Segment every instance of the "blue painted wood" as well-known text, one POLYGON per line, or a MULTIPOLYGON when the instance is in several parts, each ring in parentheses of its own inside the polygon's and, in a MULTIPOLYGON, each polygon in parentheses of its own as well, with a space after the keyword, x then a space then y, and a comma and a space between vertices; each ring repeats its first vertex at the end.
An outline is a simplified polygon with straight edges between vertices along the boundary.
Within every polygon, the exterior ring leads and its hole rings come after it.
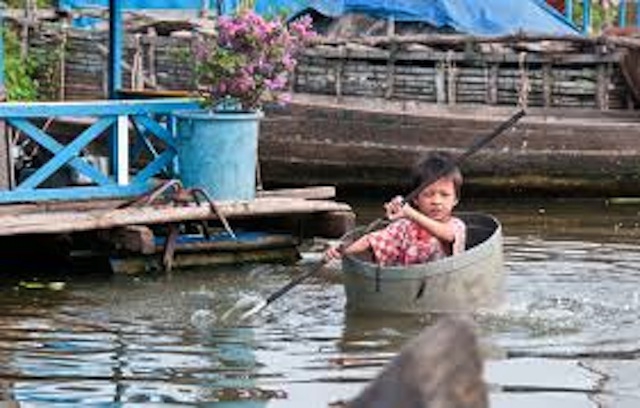
POLYGON ((69 144, 61 150, 51 159, 41 167, 32 175, 18 186, 15 190, 31 189, 38 186, 47 179, 68 162, 79 155, 81 150, 98 137, 114 123, 114 118, 105 117, 101 119, 83 132, 69 144))
POLYGON ((574 7, 573 6, 573 0, 566 0, 565 3, 565 15, 568 20, 572 22, 574 21, 573 14, 574 7))
POLYGON ((132 123, 134 127, 134 144, 131 149, 130 156, 132 163, 140 159, 144 151, 149 152, 153 158, 157 157, 159 154, 149 139, 150 133, 142 126, 136 121, 132 119, 132 123))
MULTIPOLYGON (((0 103, 0 120, 6 120, 9 125, 21 131, 24 135, 52 153, 53 157, 39 168, 18 186, 9 191, 0 191, 0 203, 49 200, 89 199, 138 195, 148 191, 152 183, 152 179, 162 173, 174 175, 176 152, 174 112, 192 110, 200 106, 197 100, 185 98, 166 98, 164 99, 68 102, 0 103), (151 153, 152 159, 143 169, 139 169, 126 184, 116 184, 113 175, 104 174, 89 163, 82 156, 82 151, 100 136, 113 129, 117 130, 118 118, 126 117, 129 124, 133 124, 136 132, 129 135, 129 140, 136 139, 141 149, 146 149, 151 153), (58 116, 85 117, 96 117, 96 122, 75 137, 65 146, 30 121, 34 118, 49 118, 58 116), (65 166, 69 166, 90 179, 93 184, 84 186, 65 186, 53 188, 40 188, 44 182, 65 166)), ((124 159, 131 163, 131 150, 128 157, 124 159)), ((115 149, 111 158, 119 156, 115 149)), ((123 163, 124 168, 128 168, 130 163, 123 163)))
POLYGON ((591 32, 592 13, 591 0, 583 0, 583 6, 582 25, 582 29, 583 33, 587 34, 591 32))
POLYGON ((158 156, 155 160, 150 163, 136 175, 132 181, 134 184, 138 183, 142 183, 148 181, 152 177, 160 172, 164 169, 171 164, 176 156, 176 152, 170 149, 169 149, 158 156))
POLYGON ((60 188, 46 188, 30 190, 22 190, 4 191, 0 192, 0 202, 5 204, 9 203, 43 201, 80 200, 98 198, 127 197, 135 196, 143 194, 149 191, 153 187, 149 184, 132 184, 125 186, 103 186, 99 187, 93 186, 76 186, 60 188))
POLYGON ((176 147, 175 143, 175 139, 171 133, 164 127, 159 124, 147 116, 137 115, 133 117, 133 121, 141 125, 158 138, 168 145, 174 148, 176 147))
POLYGON ((620 2, 618 12, 618 19, 619 19, 618 23, 619 27, 626 27, 627 17, 627 1, 625 0, 620 0, 620 2))
POLYGON ((635 6, 636 4, 636 23, 635 21, 636 27, 640 27, 640 1, 636 1, 635 6))
MULTIPOLYGON (((168 117, 167 118, 167 128, 172 135, 177 135, 177 118, 173 115, 168 117)), ((172 174, 179 174, 179 171, 178 160, 173 160, 171 165, 172 169, 172 174)))
POLYGON ((172 113, 176 111, 197 109, 201 106, 196 100, 187 98, 167 98, 160 99, 136 101, 132 100, 77 102, 34 102, 30 103, 18 102, 10 102, 0 103, 0 118, 37 118, 66 116, 79 117, 115 115, 137 115, 161 113, 172 113))
POLYGON ((122 70, 121 63, 123 60, 123 50, 124 38, 122 14, 122 0, 109 0, 109 55, 108 94, 110 99, 117 99, 117 93, 122 87, 122 70))
MULTIPOLYGON (((48 135, 43 131, 24 119, 11 119, 7 122, 12 126, 23 132, 34 140, 40 145, 52 153, 56 154, 63 150, 64 146, 48 135)), ((107 185, 114 184, 114 181, 109 178, 82 159, 76 157, 70 160, 69 165, 82 174, 88 177, 100 185, 107 185)))

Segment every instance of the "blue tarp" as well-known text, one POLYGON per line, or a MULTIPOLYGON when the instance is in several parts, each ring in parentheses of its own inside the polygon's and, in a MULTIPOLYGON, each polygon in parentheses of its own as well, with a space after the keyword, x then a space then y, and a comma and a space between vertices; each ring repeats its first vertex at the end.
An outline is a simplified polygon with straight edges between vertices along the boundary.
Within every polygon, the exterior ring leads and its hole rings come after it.
MULTIPOLYGON (((501 35, 521 32, 543 34, 579 34, 578 29, 543 0, 318 0, 256 0, 256 10, 264 15, 285 12, 293 16, 305 10, 314 10, 323 15, 334 17, 351 12, 364 13, 375 17, 384 18, 391 17, 400 22, 418 22, 427 23, 437 28, 448 27, 460 32, 476 35, 501 35)), ((202 7, 202 0, 122 0, 125 9, 141 8, 156 9, 176 8, 181 9, 198 9, 202 7)), ((58 0, 61 7, 78 7, 91 5, 108 6, 108 0, 58 0)), ((225 12, 233 11, 240 0, 223 0, 223 8, 225 12)), ((210 7, 214 8, 216 0, 209 0, 210 7)))

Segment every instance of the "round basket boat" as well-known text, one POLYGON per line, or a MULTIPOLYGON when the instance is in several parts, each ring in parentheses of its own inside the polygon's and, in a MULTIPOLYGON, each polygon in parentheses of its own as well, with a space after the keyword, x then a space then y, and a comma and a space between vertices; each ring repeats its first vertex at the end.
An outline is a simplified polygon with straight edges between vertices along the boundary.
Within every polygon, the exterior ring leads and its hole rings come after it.
MULTIPOLYGON (((500 223, 492 216, 479 213, 455 214, 464 221, 467 227, 467 249, 462 253, 433 262, 406 266, 380 266, 365 259, 363 255, 345 255, 342 260, 348 309, 356 311, 382 311, 396 313, 470 312, 481 308, 494 306, 502 301, 505 276, 503 264, 502 229, 500 223)), ((356 237, 363 233, 363 229, 356 229, 347 239, 356 237)))

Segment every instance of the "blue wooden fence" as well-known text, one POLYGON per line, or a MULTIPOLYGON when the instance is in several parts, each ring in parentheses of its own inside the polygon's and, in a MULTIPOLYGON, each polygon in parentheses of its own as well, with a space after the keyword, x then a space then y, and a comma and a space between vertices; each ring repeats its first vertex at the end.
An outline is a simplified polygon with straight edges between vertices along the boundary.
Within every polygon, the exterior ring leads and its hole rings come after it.
POLYGON ((40 147, 48 151, 52 156, 27 177, 8 190, 0 192, 0 203, 32 201, 105 198, 137 195, 148 191, 154 177, 164 171, 173 169, 176 154, 174 112, 197 108, 198 104, 194 99, 123 100, 68 102, 26 103, 9 102, 0 104, 0 120, 5 120, 7 125, 16 129, 40 147), (71 137, 66 145, 35 124, 45 119, 66 117, 77 118, 87 117, 95 120, 79 134, 71 137), (83 150, 102 135, 109 144, 111 170, 106 174, 91 164, 83 154, 83 150), (51 187, 43 187, 44 182, 64 167, 70 167, 90 181, 89 185, 70 185, 51 187), (130 165, 144 151, 151 158, 145 162, 143 168, 132 169, 130 165))

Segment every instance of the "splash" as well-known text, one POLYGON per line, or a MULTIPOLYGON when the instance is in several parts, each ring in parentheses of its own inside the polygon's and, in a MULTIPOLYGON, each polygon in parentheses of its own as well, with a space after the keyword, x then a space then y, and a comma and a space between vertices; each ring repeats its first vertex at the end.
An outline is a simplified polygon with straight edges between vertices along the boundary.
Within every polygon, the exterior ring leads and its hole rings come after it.
POLYGON ((256 314, 267 305, 266 299, 261 296, 253 294, 251 295, 245 294, 241 294, 240 298, 236 302, 233 306, 222 315, 221 320, 223 322, 229 322, 232 317, 234 317, 237 323, 241 322, 256 314))

